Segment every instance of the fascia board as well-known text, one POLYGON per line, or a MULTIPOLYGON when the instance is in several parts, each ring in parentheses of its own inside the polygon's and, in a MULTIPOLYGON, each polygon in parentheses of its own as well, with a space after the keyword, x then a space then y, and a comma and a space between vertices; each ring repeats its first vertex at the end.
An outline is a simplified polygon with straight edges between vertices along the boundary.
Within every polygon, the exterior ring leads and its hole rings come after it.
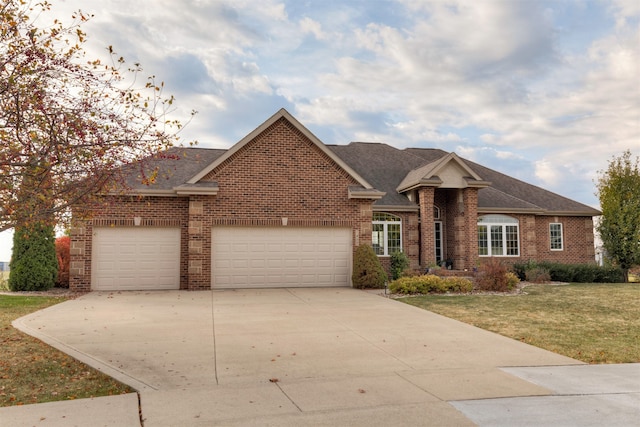
POLYGON ((373 205, 372 210, 375 212, 419 212, 419 205, 410 206, 412 205, 373 205))

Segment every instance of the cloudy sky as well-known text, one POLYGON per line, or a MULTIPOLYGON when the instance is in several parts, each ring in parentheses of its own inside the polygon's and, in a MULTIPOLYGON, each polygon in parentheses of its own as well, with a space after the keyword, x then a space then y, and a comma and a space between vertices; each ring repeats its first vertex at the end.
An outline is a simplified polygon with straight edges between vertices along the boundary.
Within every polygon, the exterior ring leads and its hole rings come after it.
MULTIPOLYGON (((195 139, 201 147, 228 148, 283 106, 326 144, 346 144, 352 141, 384 142, 397 147, 437 147, 592 206, 598 207, 593 180, 611 157, 628 149, 640 156, 640 0, 431 0, 188 0, 56 0, 51 12, 64 21, 77 9, 96 16, 83 27, 90 37, 86 46, 91 58, 103 56, 110 44, 131 63, 140 61, 146 74, 155 75, 178 100, 177 118, 186 117, 192 109, 200 112, 182 134, 186 141, 195 139)), ((0 260, 7 259, 5 244, 0 243, 0 260)))

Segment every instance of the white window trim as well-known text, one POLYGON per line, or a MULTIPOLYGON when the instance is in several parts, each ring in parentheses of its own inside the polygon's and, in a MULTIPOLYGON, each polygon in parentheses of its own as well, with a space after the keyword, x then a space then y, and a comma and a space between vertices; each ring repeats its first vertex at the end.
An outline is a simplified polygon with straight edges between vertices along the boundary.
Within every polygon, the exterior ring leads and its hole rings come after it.
POLYGON ((395 225, 399 225, 400 229, 399 231, 400 239, 400 250, 402 253, 403 249, 402 226, 402 222, 401 218, 395 215, 384 212, 385 214, 390 215, 398 219, 398 221, 377 221, 375 220, 371 223, 375 225, 378 224, 383 224, 383 254, 377 254, 377 256, 382 257, 386 257, 390 256, 388 245, 388 225, 392 224, 395 225))
POLYGON ((504 215, 484 215, 486 216, 479 217, 477 225, 480 226, 487 227, 486 233, 487 237, 487 254, 482 254, 478 253, 478 257, 508 257, 513 258, 520 257, 520 232, 519 221, 515 218, 504 215), (502 226, 502 254, 496 255, 492 254, 491 237, 491 233, 490 226, 502 226), (517 244, 517 254, 513 255, 507 254, 507 226, 516 226, 517 244), (501 217, 505 220, 500 222, 501 217))
POLYGON ((564 249, 564 241, 563 228, 563 224, 558 222, 554 222, 549 224, 549 246, 551 251, 563 251, 564 249), (552 236, 551 229, 552 225, 559 225, 560 227, 560 248, 553 248, 552 245, 553 241, 552 240, 552 236))
POLYGON ((436 254, 436 262, 441 262, 445 260, 444 253, 443 232, 443 222, 441 221, 434 221, 434 254, 436 254), (440 259, 437 259, 437 251, 438 247, 437 242, 435 238, 435 229, 436 225, 439 225, 440 239, 440 259))

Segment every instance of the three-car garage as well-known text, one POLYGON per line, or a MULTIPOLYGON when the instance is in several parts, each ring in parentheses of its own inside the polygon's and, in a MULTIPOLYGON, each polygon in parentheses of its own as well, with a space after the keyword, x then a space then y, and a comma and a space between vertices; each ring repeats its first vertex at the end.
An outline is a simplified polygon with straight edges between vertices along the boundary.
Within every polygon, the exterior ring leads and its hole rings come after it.
MULTIPOLYGON (((352 247, 352 229, 343 227, 213 227, 211 231, 211 278, 212 288, 220 289, 241 288, 305 287, 323 287, 350 286, 352 247)), ((163 290, 180 288, 180 229, 157 227, 96 227, 93 232, 92 257, 92 289, 101 291, 124 290, 163 290)))

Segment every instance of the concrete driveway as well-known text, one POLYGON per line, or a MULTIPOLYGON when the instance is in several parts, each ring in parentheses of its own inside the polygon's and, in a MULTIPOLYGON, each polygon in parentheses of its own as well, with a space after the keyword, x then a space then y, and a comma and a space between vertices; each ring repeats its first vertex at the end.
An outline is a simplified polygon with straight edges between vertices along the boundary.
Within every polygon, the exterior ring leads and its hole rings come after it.
MULTIPOLYGON (((496 402, 496 407, 508 408, 503 399, 546 399, 555 394, 553 387, 535 379, 536 373, 549 373, 549 366, 581 368, 582 363, 377 295, 353 289, 284 289, 190 292, 182 291, 91 293, 22 318, 15 325, 139 390, 141 411, 144 426, 246 425, 415 425, 470 426, 497 414, 481 402, 496 402), (502 368, 529 367, 521 371, 502 368)), ((93 425, 141 425, 132 413, 132 397, 118 410, 93 425)), ((56 415, 40 416, 38 410, 46 405, 34 405, 29 415, 53 422, 56 415)), ((0 412, 4 420, 22 421, 18 410, 0 412)), ((506 409, 505 423, 518 419, 520 425, 532 425, 506 409)), ((71 412, 62 419, 71 422, 71 412)))

